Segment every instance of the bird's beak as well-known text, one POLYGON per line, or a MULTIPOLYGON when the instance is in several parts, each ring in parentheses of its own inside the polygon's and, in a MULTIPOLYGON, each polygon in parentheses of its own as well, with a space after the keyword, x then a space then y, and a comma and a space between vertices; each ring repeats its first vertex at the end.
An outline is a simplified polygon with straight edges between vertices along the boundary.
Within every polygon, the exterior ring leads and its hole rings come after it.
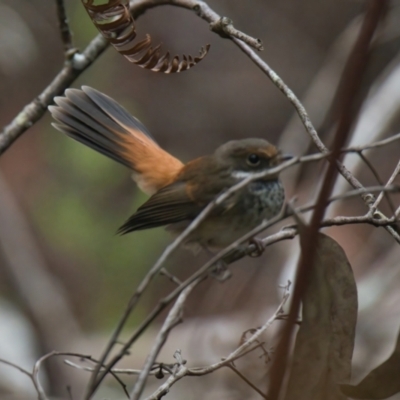
POLYGON ((290 154, 281 154, 280 157, 281 162, 287 161, 292 159, 293 157, 294 159, 294 156, 290 154))

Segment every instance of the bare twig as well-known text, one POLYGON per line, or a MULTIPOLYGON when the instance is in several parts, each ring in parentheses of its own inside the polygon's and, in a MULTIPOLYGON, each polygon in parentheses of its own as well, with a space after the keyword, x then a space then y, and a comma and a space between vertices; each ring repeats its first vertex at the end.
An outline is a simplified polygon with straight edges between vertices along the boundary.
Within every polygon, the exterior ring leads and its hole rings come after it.
MULTIPOLYGON (((118 374, 131 375, 139 375, 141 371, 142 370, 136 369, 128 369, 118 368, 114 368, 112 369, 111 369, 110 373, 118 374)), ((77 369, 88 372, 93 372, 95 368, 93 367, 85 366, 77 364, 69 360, 64 360, 64 363, 69 366, 74 368, 77 369)), ((158 372, 156 371, 151 371, 150 370, 149 375, 154 375, 158 372)))
MULTIPOLYGON (((39 375, 43 362, 51 358, 56 356, 60 356, 77 357, 81 359, 86 359, 91 361, 95 361, 91 356, 77 353, 69 352, 59 352, 53 351, 39 358, 36 362, 33 368, 32 372, 24 369, 14 363, 8 361, 0 358, 0 363, 4 364, 16 369, 22 373, 30 378, 33 384, 38 395, 38 400, 49 400, 40 382, 39 375)), ((125 393, 128 395, 126 388, 122 381, 118 377, 113 374, 118 381, 125 387, 125 393)))
POLYGON ((242 41, 252 47, 260 51, 264 50, 263 49, 263 45, 261 40, 257 38, 254 38, 238 30, 234 27, 233 22, 230 18, 225 17, 221 17, 220 19, 215 22, 210 22, 210 29, 220 35, 221 37, 226 38, 234 37, 242 41))
POLYGON ((367 144, 360 146, 351 146, 344 150, 343 151, 349 152, 353 152, 357 153, 361 152, 365 150, 373 149, 388 145, 400 139, 400 133, 399 133, 385 139, 375 142, 367 144))
POLYGON ((28 371, 24 369, 13 363, 6 360, 0 359, 0 363, 7 365, 19 371, 30 378, 36 391, 38 395, 38 400, 48 400, 48 399, 40 383, 37 378, 37 373, 35 376, 35 371, 31 372, 28 371))
MULTIPOLYGON (((378 172, 371 162, 369 160, 362 151, 361 151, 357 153, 359 156, 364 162, 370 170, 379 184, 383 186, 385 185, 380 177, 378 172)), ((383 191, 382 193, 383 193, 391 210, 394 215, 395 212, 395 207, 390 196, 389 195, 387 191, 383 191)))
MULTIPOLYGON (((177 370, 175 375, 170 376, 152 395, 146 398, 146 400, 158 400, 166 394, 175 383, 187 375, 194 376, 199 376, 208 374, 216 370, 229 365, 235 360, 243 355, 246 351, 250 349, 255 342, 259 340, 259 338, 272 324, 282 312, 283 306, 287 302, 289 295, 289 286, 285 286, 284 289, 283 299, 272 316, 259 328, 241 345, 224 359, 219 362, 203 368, 188 368, 183 365, 177 370)), ((258 343, 254 348, 260 347, 258 343)))
POLYGON ((65 89, 69 87, 78 76, 91 65, 106 48, 108 43, 104 38, 98 35, 87 47, 82 53, 76 53, 67 61, 62 69, 48 86, 44 90, 41 94, 36 97, 32 102, 25 106, 21 112, 0 132, 0 155, 6 151, 14 142, 22 134, 42 117, 47 110, 47 107, 53 103, 53 98, 58 95, 61 95, 65 89))
POLYGON ((3 359, 0 359, 0 363, 11 367, 17 370, 23 374, 27 376, 32 380, 32 376, 31 372, 30 372, 19 366, 14 363, 11 362, 3 359))
POLYGON ((69 25, 66 13, 64 0, 55 0, 57 8, 57 13, 61 38, 64 46, 64 50, 67 58, 71 57, 71 50, 73 50, 72 36, 69 25))
MULTIPOLYGON (((355 197, 359 197, 361 195, 365 193, 372 193, 377 192, 390 193, 388 192, 397 193, 400 191, 400 186, 387 186, 381 185, 383 186, 375 186, 367 187, 360 189, 356 189, 346 192, 342 194, 330 197, 327 202, 327 205, 331 203, 339 200, 343 200, 355 197)), ((309 211, 315 208, 316 204, 308 205, 297 208, 297 212, 304 212, 309 211)))
POLYGON ((163 275, 169 279, 169 280, 177 285, 180 285, 182 282, 175 276, 169 272, 166 268, 162 268, 160 271, 160 274, 163 275))
POLYGON ((170 332, 181 320, 181 315, 184 304, 187 298, 196 285, 202 280, 199 279, 195 281, 181 292, 174 305, 171 309, 161 329, 158 334, 152 349, 148 355, 145 363, 137 381, 134 386, 129 399, 138 400, 142 393, 148 376, 157 356, 161 350, 170 332))
MULTIPOLYGON (((156 376, 158 375, 161 367, 163 373, 165 373, 169 375, 173 375, 174 373, 173 369, 170 364, 160 363, 156 363, 149 372, 149 375, 156 376)), ((112 368, 111 372, 116 374, 123 375, 130 375, 135 376, 140 374, 142 370, 138 369, 122 368, 112 368)), ((94 367, 84 366, 75 363, 68 360, 64 360, 65 364, 79 370, 90 372, 94 372, 94 367)), ((261 347, 263 343, 259 343, 252 347, 235 358, 230 361, 232 362, 243 357, 248 354, 261 347)), ((188 375, 199 376, 202 374, 197 371, 202 371, 203 369, 208 367, 195 367, 189 369, 188 375)), ((281 315, 275 319, 277 320, 281 319, 281 315)))
MULTIPOLYGON (((385 192, 383 191, 382 191, 377 198, 373 205, 372 205, 370 209, 370 213, 371 215, 375 214, 376 211, 379 204, 383 197, 385 192)), ((386 185, 387 186, 391 185, 396 177, 399 175, 400 169, 400 161, 399 161, 396 166, 386 185)))
MULTIPOLYGON (((95 363, 99 363, 89 355, 79 354, 81 353, 66 352, 62 352, 54 351, 45 355, 38 359, 34 366, 32 374, 32 380, 39 395, 44 396, 43 398, 39 396, 39 400, 46 400, 47 398, 39 380, 39 374, 41 367, 42 363, 50 358, 58 356, 76 357, 90 361, 95 363)), ((121 386, 125 393, 129 399, 129 394, 126 386, 124 382, 112 371, 111 374, 121 386)))
POLYGON ((258 388, 247 378, 236 368, 231 364, 228 364, 227 367, 231 369, 233 371, 248 385, 254 390, 262 397, 265 399, 268 399, 268 396, 265 394, 258 388))

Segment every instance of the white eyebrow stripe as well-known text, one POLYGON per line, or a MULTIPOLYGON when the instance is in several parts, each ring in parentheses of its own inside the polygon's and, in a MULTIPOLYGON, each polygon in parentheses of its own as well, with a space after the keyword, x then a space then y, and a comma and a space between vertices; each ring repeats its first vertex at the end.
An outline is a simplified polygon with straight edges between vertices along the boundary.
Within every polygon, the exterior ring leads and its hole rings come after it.
POLYGON ((256 172, 242 171, 233 171, 231 174, 232 177, 238 179, 243 179, 256 175, 260 173, 260 171, 256 172))

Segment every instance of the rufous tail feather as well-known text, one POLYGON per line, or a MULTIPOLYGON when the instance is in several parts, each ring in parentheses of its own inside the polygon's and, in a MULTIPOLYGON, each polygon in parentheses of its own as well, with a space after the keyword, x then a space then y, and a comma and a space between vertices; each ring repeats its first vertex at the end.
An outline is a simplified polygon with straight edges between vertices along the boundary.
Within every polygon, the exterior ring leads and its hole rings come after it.
POLYGON ((127 112, 124 108, 111 98, 100 92, 87 86, 83 86, 82 90, 74 89, 67 89, 64 97, 58 97, 54 99, 56 106, 50 106, 49 109, 53 117, 57 122, 53 124, 55 128, 74 139, 128 167, 133 170, 133 178, 141 189, 146 193, 150 195, 172 182, 183 167, 183 163, 159 147, 142 123, 127 112))

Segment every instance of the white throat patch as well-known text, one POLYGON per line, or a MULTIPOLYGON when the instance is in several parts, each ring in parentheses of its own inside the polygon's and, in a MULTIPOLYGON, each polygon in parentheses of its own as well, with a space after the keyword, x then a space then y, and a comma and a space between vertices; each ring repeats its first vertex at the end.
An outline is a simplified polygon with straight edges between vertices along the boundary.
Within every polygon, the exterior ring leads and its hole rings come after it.
POLYGON ((233 171, 231 174, 231 175, 233 178, 242 180, 243 179, 254 176, 260 173, 260 171, 256 172, 242 171, 233 171))

